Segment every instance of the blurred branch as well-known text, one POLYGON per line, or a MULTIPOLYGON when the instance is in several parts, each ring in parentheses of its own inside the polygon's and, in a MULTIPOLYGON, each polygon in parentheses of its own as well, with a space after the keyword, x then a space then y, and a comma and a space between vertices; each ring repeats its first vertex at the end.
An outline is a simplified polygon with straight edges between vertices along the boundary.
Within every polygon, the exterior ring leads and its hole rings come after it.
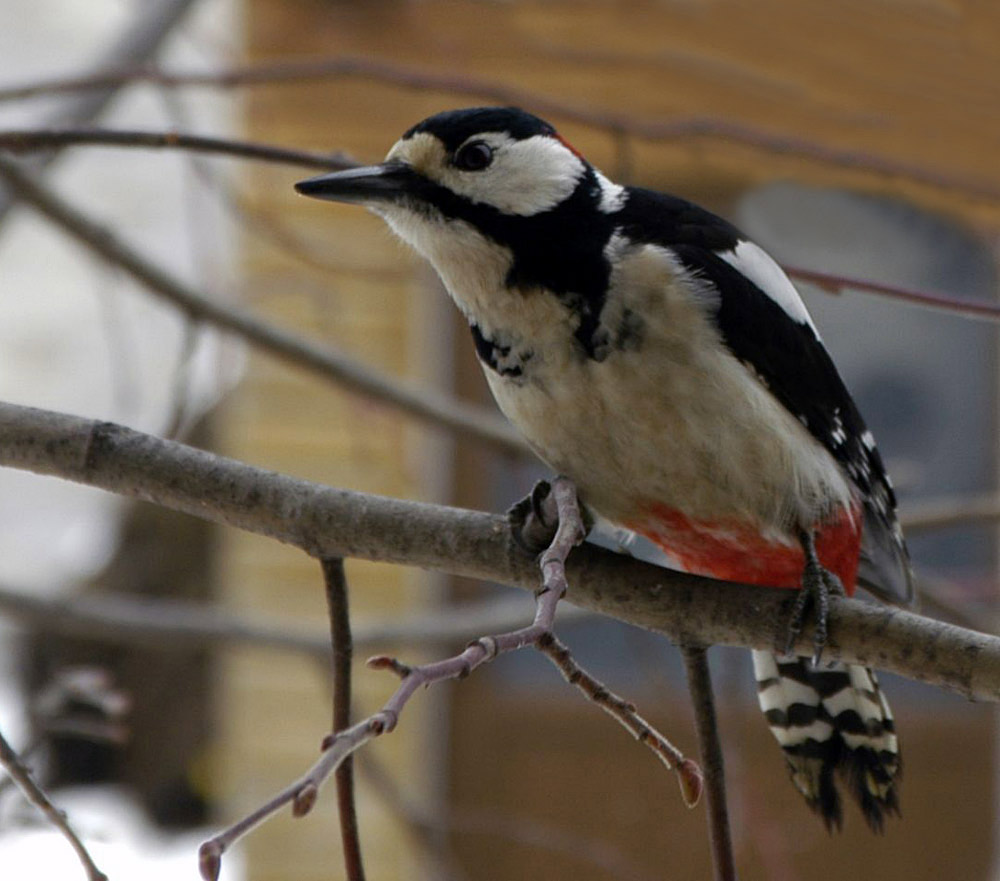
POLYGON ((681 647, 694 710, 701 766, 705 781, 708 826, 711 845, 714 878, 718 881, 737 881, 727 805, 724 765, 706 649, 699 645, 686 645, 681 647))
MULTIPOLYGON (((225 646, 248 646, 299 653, 325 661, 330 653, 330 633, 297 627, 292 623, 276 624, 270 615, 267 620, 200 603, 113 594, 43 596, 36 592, 0 587, 0 615, 28 623, 45 634, 63 634, 152 650, 215 649, 225 646)), ((525 606, 522 601, 486 601, 445 606, 432 614, 409 613, 404 620, 395 619, 353 627, 353 644, 366 650, 404 644, 410 648, 464 642, 483 632, 508 629, 524 619, 525 606)), ((560 620, 568 623, 594 614, 569 605, 561 611, 560 620)))
MULTIPOLYGON (((88 129, 60 129, 56 130, 16 130, 0 131, 0 149, 16 153, 69 145, 97 145, 142 148, 177 149, 333 170, 354 167, 357 163, 344 153, 320 154, 249 142, 164 132, 88 129)), ((849 289, 875 294, 969 318, 1000 322, 1000 306, 993 303, 832 273, 785 265, 786 272, 792 277, 814 284, 831 293, 849 289)), ((34 186, 34 191, 18 192, 21 196, 48 214, 37 198, 42 185, 26 180, 12 183, 16 186, 34 186)), ((8 178, 19 169, 12 163, 0 164, 0 174, 8 178)), ((78 224, 72 225, 49 215, 80 239, 81 231, 78 224)), ((50 191, 45 194, 49 204, 59 204, 57 196, 50 191)), ((300 248, 283 236, 282 245, 290 245, 302 256, 300 248)), ((103 230, 104 238, 113 238, 109 230, 103 230)), ((101 253, 104 257, 122 265, 120 261, 101 253)), ((63 213, 71 208, 62 201, 63 213)))
MULTIPOLYGON (((138 9, 122 33, 107 50, 103 58, 96 66, 97 70, 129 67, 154 57, 162 43, 197 0, 159 0, 138 9)), ((57 124, 73 126, 83 124, 99 116, 120 88, 128 84, 128 79, 94 86, 49 114, 43 125, 57 124)), ((12 206, 7 194, 0 192, 0 224, 12 206)), ((54 157, 46 156, 33 163, 35 170, 40 172, 54 157)))
POLYGON ((691 138, 710 138, 737 143, 770 153, 794 155, 829 164, 891 177, 905 178, 940 189, 951 190, 986 199, 1000 199, 1000 189, 988 181, 945 174, 855 150, 843 150, 803 139, 772 133, 722 119, 693 118, 664 121, 642 119, 627 114, 581 106, 495 81, 466 75, 447 74, 370 57, 336 56, 274 61, 210 72, 179 72, 151 66, 132 67, 120 66, 81 76, 73 76, 0 89, 0 101, 22 100, 43 95, 119 87, 127 83, 145 82, 168 88, 191 87, 231 88, 294 83, 349 76, 382 82, 408 89, 474 97, 502 104, 511 104, 618 135, 623 134, 651 141, 691 138))
POLYGON ((34 780, 29 770, 5 738, 0 733, 0 764, 15 782, 24 795, 68 841, 73 848, 85 870, 89 881, 108 881, 107 877, 95 864, 86 847, 69 824, 63 812, 54 805, 45 792, 34 780))
MULTIPOLYGON (((9 404, 0 404, 0 464, 69 479, 290 543, 316 557, 345 556, 422 567, 536 590, 539 581, 532 557, 514 541, 504 516, 388 498, 316 485, 111 424, 9 404)), ((773 650, 775 621, 787 621, 795 592, 727 583, 653 566, 585 544, 574 551, 568 563, 573 603, 664 634, 678 644, 725 644, 773 650)), ((835 597, 830 604, 828 658, 876 667, 956 691, 970 698, 1000 701, 1000 639, 893 608, 835 597)), ((810 633, 804 633, 795 649, 808 656, 810 633)))
POLYGON ((60 128, 0 130, 0 149, 16 154, 21 154, 80 145, 162 150, 167 149, 219 155, 326 170, 340 170, 355 167, 358 163, 342 151, 326 154, 243 141, 169 131, 163 132, 92 128, 60 128))
POLYGON ((33 180, 12 160, 0 155, 0 179, 22 199, 104 259, 122 268, 152 291, 181 309, 192 318, 237 334, 276 356, 297 365, 309 368, 360 394, 393 406, 428 425, 448 428, 458 434, 487 443, 507 453, 524 453, 528 448, 505 421, 479 407, 466 404, 434 391, 414 389, 342 354, 279 329, 234 305, 222 304, 176 278, 129 247, 108 228, 89 219, 43 185, 33 180))
POLYGON ((902 512, 901 521, 905 531, 909 534, 983 522, 988 523, 1000 520, 1000 497, 994 494, 975 496, 955 496, 908 504, 902 512))
MULTIPOLYGON (((332 651, 333 707, 332 731, 334 735, 350 727, 353 648, 348 602, 348 592, 343 558, 335 557, 321 559, 330 623, 332 651)), ((335 778, 338 802, 338 812, 347 881, 364 881, 365 877, 361 853, 355 796, 353 756, 348 756, 336 770, 335 778)))
POLYGON ((975 300, 921 290, 836 274, 785 265, 784 269, 790 276, 816 285, 832 293, 839 293, 846 288, 877 294, 912 304, 969 318, 995 322, 1000 321, 1000 305, 990 301, 975 300))

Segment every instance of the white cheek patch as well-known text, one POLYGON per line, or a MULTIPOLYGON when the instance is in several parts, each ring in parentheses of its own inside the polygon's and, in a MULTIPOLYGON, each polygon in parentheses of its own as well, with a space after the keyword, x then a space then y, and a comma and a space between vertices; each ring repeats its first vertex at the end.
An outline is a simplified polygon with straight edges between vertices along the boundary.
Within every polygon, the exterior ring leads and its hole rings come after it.
POLYGON ((808 325, 818 337, 818 333, 798 293, 786 275, 772 258, 760 247, 749 241, 744 240, 739 242, 733 250, 719 253, 720 257, 748 278, 797 322, 808 325))
POLYGON ((532 216, 552 209, 570 196, 585 173, 585 163, 554 137, 539 135, 518 141, 503 133, 488 133, 473 139, 484 141, 496 151, 492 164, 482 171, 463 171, 448 164, 427 174, 441 185, 473 202, 491 205, 507 215, 532 216))

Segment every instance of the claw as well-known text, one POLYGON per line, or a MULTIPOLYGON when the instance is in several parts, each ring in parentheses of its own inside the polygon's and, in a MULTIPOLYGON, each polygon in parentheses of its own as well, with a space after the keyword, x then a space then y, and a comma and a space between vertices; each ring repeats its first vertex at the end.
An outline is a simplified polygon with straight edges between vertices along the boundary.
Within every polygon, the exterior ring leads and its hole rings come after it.
POLYGON ((830 595, 844 595, 844 587, 837 576, 823 567, 817 556, 812 535, 802 530, 799 534, 805 557, 805 561, 800 592, 797 597, 787 631, 784 652, 787 656, 792 654, 792 647, 801 633, 810 606, 815 602, 815 624, 813 642, 814 650, 812 661, 813 667, 818 667, 827 642, 828 630, 827 626, 830 595))
POLYGON ((515 542, 532 554, 537 554, 543 551, 550 545, 558 524, 558 517, 553 517, 551 487, 548 481, 541 480, 536 483, 529 495, 513 505, 507 512, 507 518, 515 542))

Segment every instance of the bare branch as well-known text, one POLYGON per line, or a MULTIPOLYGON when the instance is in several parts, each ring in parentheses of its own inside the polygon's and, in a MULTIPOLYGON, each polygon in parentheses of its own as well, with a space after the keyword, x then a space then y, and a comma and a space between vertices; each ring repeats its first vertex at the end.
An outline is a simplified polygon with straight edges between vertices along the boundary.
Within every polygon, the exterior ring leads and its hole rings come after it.
POLYGON ((904 528, 909 534, 949 527, 967 525, 974 523, 988 523, 1000 520, 1000 497, 993 495, 963 496, 933 499, 914 504, 910 504, 903 510, 901 520, 904 528))
POLYGON ((54 805, 45 792, 34 780, 30 772, 5 738, 0 733, 0 764, 14 781, 25 796, 67 840, 73 848, 85 870, 89 881, 108 881, 107 877, 95 864, 86 847, 69 824, 63 812, 54 805))
POLYGON ((736 874, 727 804, 723 755, 720 742, 711 679, 706 650, 703 646, 686 645, 681 647, 694 708, 701 764, 706 783, 707 816, 713 860, 713 873, 716 881, 735 881, 736 874))
MULTIPOLYGON (((532 624, 509 632, 475 639, 459 654, 443 660, 412 667, 388 656, 377 656, 368 661, 370 667, 390 670, 400 676, 401 684, 378 712, 354 726, 332 734, 323 742, 324 753, 307 774, 239 822, 203 844, 200 850, 200 868, 205 881, 215 881, 221 866, 221 857, 240 837, 289 802, 296 817, 308 813, 315 803, 322 785, 357 749, 376 737, 394 730, 405 706, 418 690, 437 683, 465 677, 478 667, 505 653, 528 647, 540 648, 553 641, 552 631, 557 605, 567 589, 566 560, 570 552, 584 537, 585 532, 574 485, 566 477, 553 480, 551 494, 558 512, 558 526, 550 544, 541 557, 542 586, 536 595, 536 611, 532 624)), ((643 724, 649 737, 640 740, 650 746, 669 768, 690 779, 681 786, 685 796, 697 788, 690 781, 697 778, 696 769, 661 734, 643 724)), ((640 719, 631 705, 607 692, 606 688, 587 674, 583 674, 593 686, 597 701, 620 721, 627 712, 640 719)), ((561 646, 561 652, 575 668, 566 648, 561 646)))
POLYGON ((600 129, 617 136, 626 135, 650 141, 707 138, 740 144, 763 152, 799 156, 826 164, 896 178, 908 179, 938 189, 961 192, 981 199, 1000 200, 1000 190, 989 180, 943 173, 860 151, 840 149, 800 138, 758 129, 729 120, 702 117, 650 121, 619 112, 602 110, 571 103, 492 80, 438 72, 370 57, 334 56, 266 62, 212 72, 179 72, 150 66, 112 69, 101 72, 0 89, 0 101, 20 100, 41 95, 111 87, 136 82, 150 82, 166 88, 189 87, 235 88, 351 76, 387 83, 403 88, 482 98, 504 104, 516 104, 538 113, 600 129))
POLYGON ((355 167, 358 162, 341 152, 325 154, 245 141, 189 134, 174 131, 156 132, 137 130, 113 130, 97 128, 44 128, 0 131, 0 149, 16 154, 63 148, 69 146, 89 145, 162 150, 176 150, 225 156, 326 170, 339 170, 355 167))
POLYGON ((152 291, 181 309, 194 319, 209 322, 222 329, 242 336, 270 353, 294 364, 307 367, 356 392, 391 405, 426 424, 448 428, 457 433, 492 445, 506 452, 524 453, 527 449, 525 443, 497 416, 434 391, 414 389, 342 354, 279 329, 234 305, 224 305, 177 279, 130 248, 107 228, 92 221, 24 172, 16 162, 0 155, 0 177, 16 194, 104 259, 122 268, 152 291))
MULTIPOLYGON (((512 540, 506 517, 322 487, 108 423, 0 403, 0 464, 73 480, 291 543, 316 557, 343 556, 417 566, 536 590, 539 581, 531 556, 512 540)), ((586 544, 573 552, 568 565, 573 603, 664 634, 678 644, 725 644, 773 650, 775 621, 787 621, 795 592, 728 583, 651 566, 586 544)), ((1000 700, 1000 639, 897 609, 834 597, 830 605, 827 657, 883 669, 983 700, 1000 700)), ((811 634, 806 630, 795 649, 808 656, 811 634)))
MULTIPOLYGON (((195 0, 158 0, 132 17, 123 31, 107 50, 102 61, 97 65, 97 69, 111 69, 127 67, 152 59, 161 45, 194 4, 195 0)), ((96 86, 85 94, 57 108, 46 120, 46 124, 81 125, 98 117, 122 86, 127 85, 127 79, 96 86)), ((8 195, 0 192, 0 224, 4 220, 11 206, 8 195)), ((51 161, 52 157, 41 157, 33 166, 40 171, 51 161)))
MULTIPOLYGON (((56 633, 157 650, 175 651, 180 647, 217 650, 222 647, 244 645, 301 653, 326 661, 330 651, 330 633, 275 623, 271 615, 266 619, 236 612, 218 606, 179 600, 106 593, 79 595, 70 587, 61 596, 0 586, 0 615, 27 622, 43 633, 56 633)), ((489 600, 444 607, 431 614, 410 614, 403 620, 391 620, 354 627, 353 644, 368 649, 401 644, 413 647, 465 642, 480 633, 509 629, 524 618, 523 602, 489 600)), ((594 614, 570 605, 561 612, 561 621, 576 620, 594 614)))
MULTIPOLYGON (((348 593, 343 558, 324 558, 321 562, 324 578, 331 630, 333 675, 333 720, 332 731, 336 734, 350 727, 353 648, 348 603, 348 593)), ((347 881, 364 881, 365 877, 362 860, 355 799, 353 757, 349 755, 336 770, 338 810, 347 881)))
POLYGON ((880 295, 908 303, 973 319, 995 322, 1000 321, 1000 306, 988 301, 974 300, 895 285, 797 267, 784 266, 785 271, 791 276, 817 285, 832 293, 838 293, 847 288, 880 295))

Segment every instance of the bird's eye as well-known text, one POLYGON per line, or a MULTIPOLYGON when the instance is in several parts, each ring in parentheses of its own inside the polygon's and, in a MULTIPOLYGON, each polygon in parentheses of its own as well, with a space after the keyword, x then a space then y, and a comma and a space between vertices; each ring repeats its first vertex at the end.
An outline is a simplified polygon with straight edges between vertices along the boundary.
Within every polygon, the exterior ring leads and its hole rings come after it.
POLYGON ((483 170, 491 164, 493 157, 493 149, 486 143, 482 141, 472 141, 462 146, 455 154, 453 161, 455 166, 462 170, 471 171, 483 170))

